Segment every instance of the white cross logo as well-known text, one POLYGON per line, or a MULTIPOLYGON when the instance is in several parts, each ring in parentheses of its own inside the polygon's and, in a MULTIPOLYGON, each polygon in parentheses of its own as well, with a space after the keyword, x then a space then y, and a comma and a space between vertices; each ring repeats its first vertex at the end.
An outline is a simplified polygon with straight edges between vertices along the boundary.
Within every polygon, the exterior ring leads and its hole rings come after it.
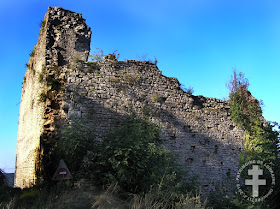
POLYGON ((248 170, 248 175, 252 175, 252 179, 246 179, 245 181, 245 185, 251 185, 252 187, 252 196, 254 197, 258 197, 259 195, 259 186, 262 185, 266 185, 266 180, 264 179, 259 179, 259 175, 263 175, 263 170, 258 168, 260 167, 257 165, 253 165, 253 168, 248 170))

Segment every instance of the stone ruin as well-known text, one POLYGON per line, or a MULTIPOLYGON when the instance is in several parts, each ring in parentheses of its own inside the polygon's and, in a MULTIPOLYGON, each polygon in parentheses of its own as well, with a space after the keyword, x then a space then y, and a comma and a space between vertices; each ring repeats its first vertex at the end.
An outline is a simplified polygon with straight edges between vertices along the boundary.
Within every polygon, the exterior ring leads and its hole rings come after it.
POLYGON ((111 128, 119 125, 126 115, 133 111, 139 114, 146 114, 152 122, 162 127, 160 138, 167 148, 178 155, 178 160, 189 173, 197 176, 203 193, 214 191, 225 186, 226 179, 234 179, 238 170, 240 153, 243 149, 244 131, 238 128, 233 122, 229 113, 229 103, 217 99, 190 95, 182 90, 177 79, 164 76, 157 66, 151 62, 130 60, 118 61, 114 55, 105 56, 103 61, 93 63, 87 62, 90 49, 91 31, 80 14, 65 10, 59 7, 49 7, 41 26, 38 42, 35 46, 28 63, 23 83, 18 130, 15 186, 22 188, 31 186, 45 180, 43 176, 44 171, 51 162, 49 153, 56 138, 62 121, 73 116, 86 119, 95 130, 97 138, 101 139, 111 128))

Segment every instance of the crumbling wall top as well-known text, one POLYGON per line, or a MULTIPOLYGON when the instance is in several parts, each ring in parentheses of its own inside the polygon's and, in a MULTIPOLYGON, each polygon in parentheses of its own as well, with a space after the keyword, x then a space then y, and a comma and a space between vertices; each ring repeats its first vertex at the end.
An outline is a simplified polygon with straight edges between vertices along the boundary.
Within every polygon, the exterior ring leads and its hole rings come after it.
POLYGON ((63 9, 60 7, 49 7, 45 17, 42 23, 42 28, 46 30, 46 64, 54 66, 61 66, 69 64, 74 60, 77 59, 84 61, 87 61, 90 49, 91 33, 90 27, 87 26, 81 14, 73 12, 63 9))

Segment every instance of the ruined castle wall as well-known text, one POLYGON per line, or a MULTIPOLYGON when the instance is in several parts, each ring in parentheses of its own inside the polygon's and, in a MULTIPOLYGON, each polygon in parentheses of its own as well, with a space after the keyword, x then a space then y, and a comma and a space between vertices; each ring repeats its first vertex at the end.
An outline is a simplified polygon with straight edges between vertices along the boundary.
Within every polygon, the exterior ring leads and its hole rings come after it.
POLYGON ((63 116, 63 112, 60 111, 61 96, 63 93, 59 85, 63 85, 64 75, 58 71, 67 66, 76 59, 86 61, 89 53, 90 47, 89 48, 91 33, 90 28, 86 26, 85 21, 80 14, 65 10, 59 7, 49 7, 41 26, 38 42, 30 56, 23 83, 20 110, 18 130, 15 184, 16 187, 28 187, 36 183, 43 166, 42 161, 47 158, 51 143, 55 138, 58 127, 57 123, 63 116))
POLYGON ((46 28, 42 27, 40 31, 39 39, 37 44, 30 55, 30 59, 27 65, 27 69, 24 78, 22 86, 22 91, 20 109, 18 128, 17 145, 16 167, 15 180, 15 187, 28 187, 35 183, 36 175, 35 166, 38 154, 38 149, 40 145, 40 136, 43 130, 43 118, 44 108, 40 104, 39 99, 42 86, 38 81, 37 75, 42 71, 42 66, 46 65, 45 64, 46 44, 46 28))
POLYGON ((76 117, 85 119, 95 131, 99 140, 113 127, 119 126, 127 114, 134 112, 148 116, 151 121, 159 125, 162 131, 160 137, 164 142, 166 147, 178 155, 178 160, 190 174, 198 175, 204 193, 223 187, 226 181, 235 177, 239 164, 239 154, 243 147, 244 134, 232 121, 228 112, 230 106, 226 102, 213 98, 189 95, 182 90, 177 79, 164 76, 154 63, 135 61, 118 61, 112 56, 106 56, 103 62, 86 63, 90 47, 90 28, 86 26, 85 21, 79 14, 56 7, 49 9, 42 24, 38 42, 34 49, 34 54, 30 59, 23 84, 18 134, 16 176, 15 185, 19 187, 25 187, 37 182, 51 163, 50 154, 58 134, 61 123, 66 118, 76 117))
POLYGON ((191 96, 181 90, 180 85, 177 79, 163 76, 155 65, 147 62, 133 61, 118 62, 113 59, 104 62, 100 62, 96 64, 89 64, 77 63, 73 68, 68 70, 68 76, 65 89, 63 108, 68 117, 80 117, 86 119, 93 120, 91 125, 95 130, 97 137, 102 138, 113 127, 118 126, 125 116, 133 111, 139 114, 145 114, 155 123, 159 125, 162 129, 161 138, 165 143, 166 147, 178 155, 179 161, 190 174, 198 175, 204 193, 224 187, 228 179, 233 179, 236 175, 239 164, 239 156, 240 152, 243 148, 243 131, 238 128, 232 121, 228 112, 230 104, 214 98, 208 98, 201 96, 191 96))

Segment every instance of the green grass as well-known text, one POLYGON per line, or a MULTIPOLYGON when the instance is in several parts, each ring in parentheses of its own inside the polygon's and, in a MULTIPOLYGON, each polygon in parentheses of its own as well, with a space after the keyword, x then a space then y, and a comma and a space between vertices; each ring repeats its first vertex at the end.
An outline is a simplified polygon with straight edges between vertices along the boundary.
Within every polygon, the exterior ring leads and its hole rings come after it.
MULTIPOLYGON (((61 182, 54 186, 50 187, 41 187, 37 186, 32 188, 20 190, 17 189, 7 200, 3 201, 0 198, 0 208, 19 209, 61 209, 65 208, 78 209, 113 209, 117 208, 122 209, 144 209, 148 208, 155 209, 167 209, 171 208, 190 209, 202 209, 206 208, 205 203, 202 202, 199 196, 192 196, 188 194, 179 196, 176 203, 172 205, 169 204, 169 198, 173 195, 167 191, 163 193, 160 189, 151 191, 141 195, 127 195, 126 198, 120 197, 118 185, 113 184, 104 189, 99 189, 87 183, 83 185, 74 185, 73 182, 61 182)), ((10 188, 12 190, 16 190, 11 188, 10 188)))

